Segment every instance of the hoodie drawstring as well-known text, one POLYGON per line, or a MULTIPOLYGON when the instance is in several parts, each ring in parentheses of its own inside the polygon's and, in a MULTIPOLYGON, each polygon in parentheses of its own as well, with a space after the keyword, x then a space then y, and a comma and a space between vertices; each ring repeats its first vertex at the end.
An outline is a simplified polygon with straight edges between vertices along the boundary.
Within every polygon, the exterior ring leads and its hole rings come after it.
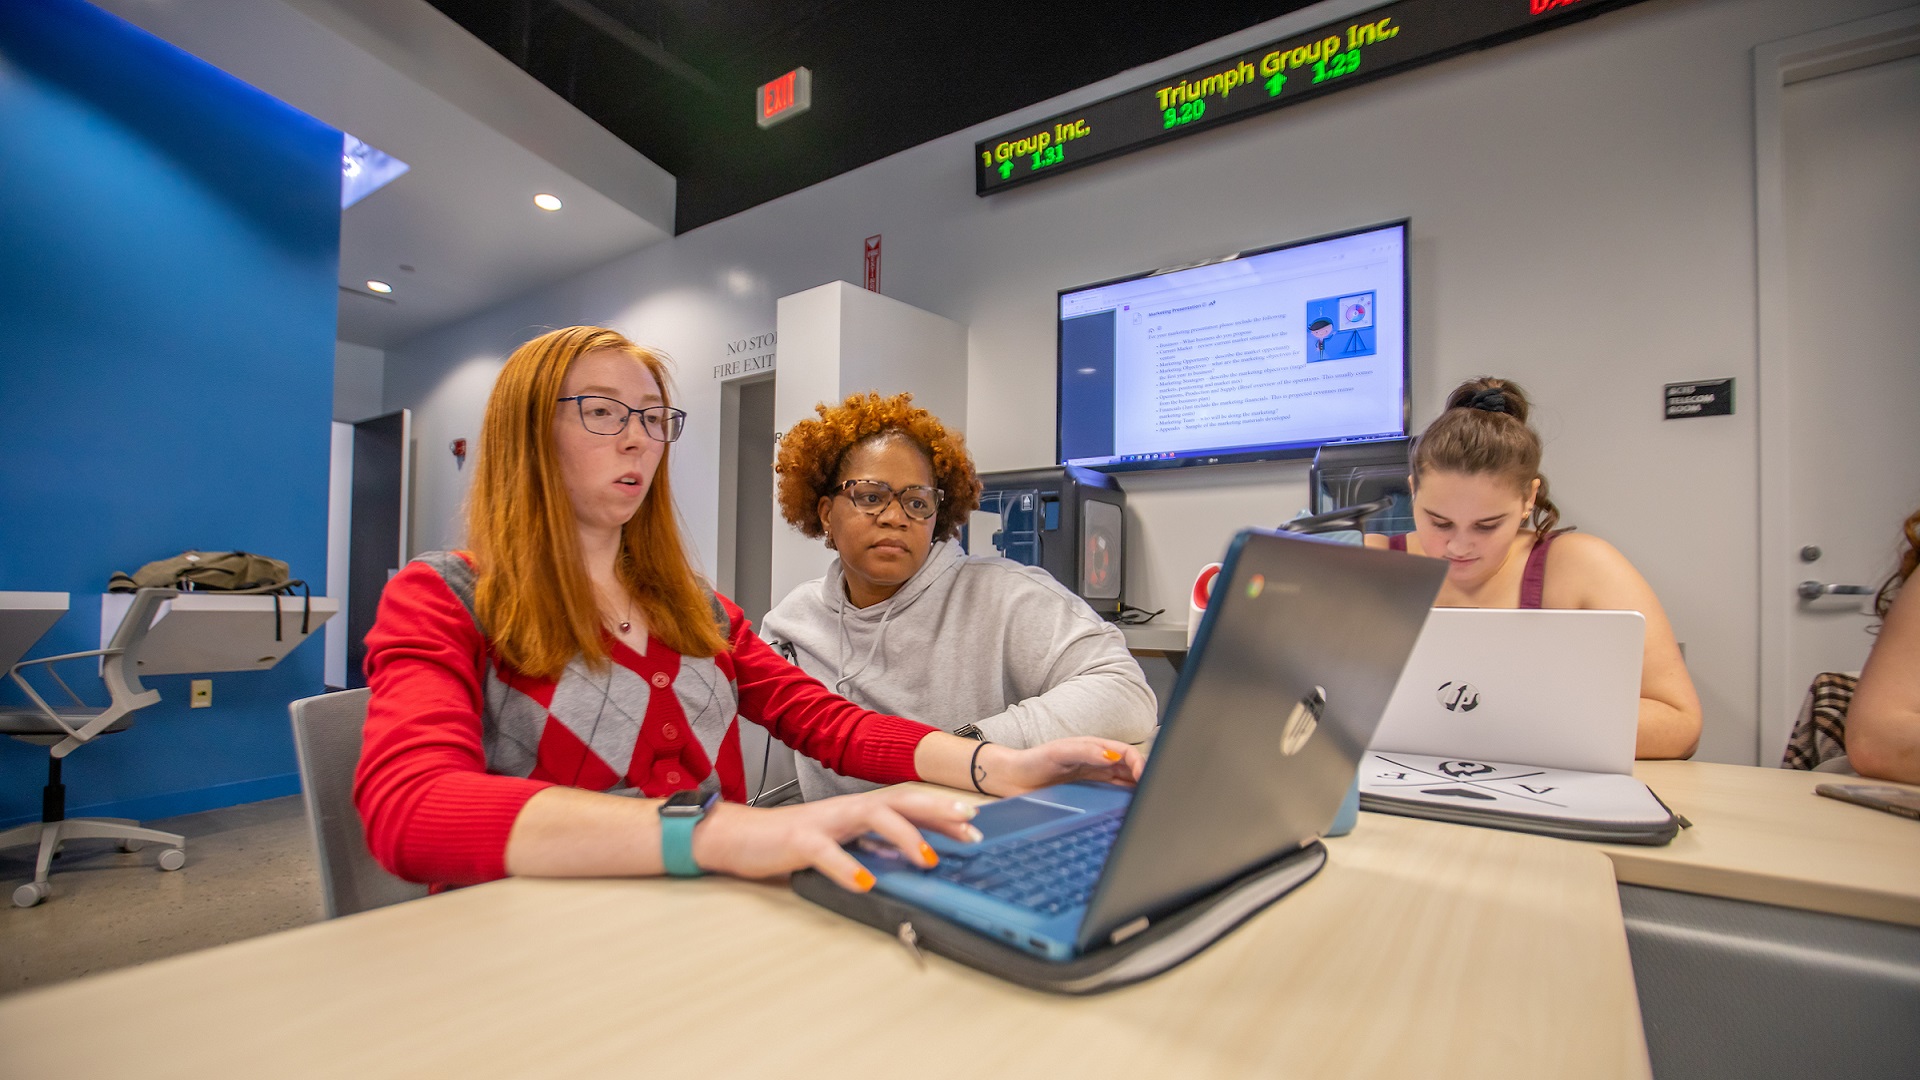
MULTIPOLYGON (((868 670, 882 647, 887 627, 897 607, 889 605, 888 610, 884 612, 877 628, 873 644, 859 667, 842 673, 835 679, 834 692, 842 697, 846 696, 845 687, 848 682, 868 670)), ((841 641, 841 655, 838 667, 844 668, 850 640, 845 621, 846 604, 841 604, 838 609, 838 619, 841 641)))

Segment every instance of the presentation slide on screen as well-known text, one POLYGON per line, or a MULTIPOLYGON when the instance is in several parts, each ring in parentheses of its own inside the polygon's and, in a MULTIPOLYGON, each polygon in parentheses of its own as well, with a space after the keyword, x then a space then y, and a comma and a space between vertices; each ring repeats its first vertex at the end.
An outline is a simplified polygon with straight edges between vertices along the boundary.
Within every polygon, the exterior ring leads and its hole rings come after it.
MULTIPOLYGON (((1062 317, 1111 314, 1111 448, 1081 444, 1068 455, 1089 461, 1372 437, 1401 434, 1404 366, 1404 233, 1396 227, 1063 295, 1062 317)), ((1099 408, 1099 402, 1086 399, 1077 408, 1099 408)))

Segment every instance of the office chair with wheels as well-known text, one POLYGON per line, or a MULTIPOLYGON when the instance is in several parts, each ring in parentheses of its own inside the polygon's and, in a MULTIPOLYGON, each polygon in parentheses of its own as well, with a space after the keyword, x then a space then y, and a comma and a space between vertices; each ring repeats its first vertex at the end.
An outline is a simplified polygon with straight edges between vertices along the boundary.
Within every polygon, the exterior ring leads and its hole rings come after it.
POLYGON ((361 749, 370 690, 361 688, 301 699, 289 705, 305 806, 319 866, 326 918, 333 918, 425 896, 428 888, 388 873, 370 854, 353 800, 353 781, 361 749))
POLYGON ((0 708, 0 734, 50 748, 48 781, 43 791, 43 820, 0 832, 0 847, 37 842, 39 849, 34 880, 15 889, 12 900, 17 907, 32 907, 50 896, 50 863, 68 840, 88 838, 119 839, 123 851, 136 851, 145 840, 167 845, 157 860, 162 871, 179 870, 185 863, 184 836, 145 828, 129 818, 66 818, 62 765, 65 756, 101 736, 125 730, 132 722, 134 713, 161 700, 158 692, 141 686, 135 656, 162 604, 179 593, 172 589, 140 589, 106 648, 27 660, 14 665, 8 674, 32 702, 29 708, 0 708), (106 708, 88 707, 51 666, 61 661, 100 657, 101 676, 111 695, 106 708), (46 665, 48 674, 73 700, 74 706, 56 708, 44 700, 24 678, 22 669, 46 665))

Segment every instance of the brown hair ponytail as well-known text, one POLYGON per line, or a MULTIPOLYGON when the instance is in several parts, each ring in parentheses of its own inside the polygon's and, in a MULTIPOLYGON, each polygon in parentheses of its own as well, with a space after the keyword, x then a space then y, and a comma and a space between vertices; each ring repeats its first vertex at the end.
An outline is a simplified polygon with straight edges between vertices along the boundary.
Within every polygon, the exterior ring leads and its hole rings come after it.
POLYGON ((1510 381, 1489 376, 1463 382, 1448 397, 1444 411, 1415 441, 1409 462, 1415 482, 1431 470, 1475 475, 1494 475, 1510 479, 1523 493, 1532 480, 1539 480, 1529 524, 1539 537, 1553 533, 1559 519, 1558 509, 1549 497, 1547 479, 1539 472, 1543 443, 1528 421, 1531 406, 1522 388, 1510 381))
POLYGON ((1875 610, 1877 615, 1884 619, 1891 607, 1895 596, 1920 566, 1920 510, 1917 510, 1904 521, 1902 530, 1907 549, 1902 552, 1896 570, 1879 589, 1875 599, 1875 610))

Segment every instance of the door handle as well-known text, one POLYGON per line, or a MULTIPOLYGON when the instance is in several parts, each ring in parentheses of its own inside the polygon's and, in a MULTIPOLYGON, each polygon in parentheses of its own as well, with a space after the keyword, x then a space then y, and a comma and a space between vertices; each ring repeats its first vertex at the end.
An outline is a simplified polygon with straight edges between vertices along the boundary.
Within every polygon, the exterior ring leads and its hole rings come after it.
POLYGON ((1802 600, 1811 601, 1830 595, 1873 595, 1876 591, 1872 586, 1825 583, 1812 580, 1808 580, 1800 583, 1797 589, 1798 595, 1802 600))

